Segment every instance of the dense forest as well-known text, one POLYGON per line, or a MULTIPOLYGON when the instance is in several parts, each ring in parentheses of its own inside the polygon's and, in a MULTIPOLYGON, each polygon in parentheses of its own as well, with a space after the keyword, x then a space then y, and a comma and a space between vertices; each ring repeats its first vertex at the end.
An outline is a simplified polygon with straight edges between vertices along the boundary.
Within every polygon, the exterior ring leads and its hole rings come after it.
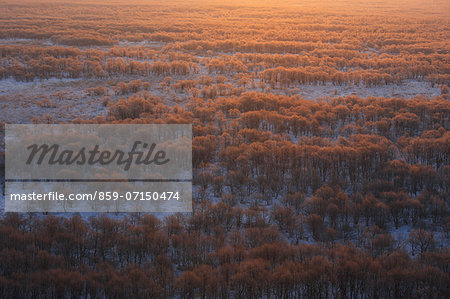
MULTIPOLYGON (((101 3, 97 1, 49 2, 6 2, 0 12, 0 128, 3 135, 5 123, 30 123, 193 124, 193 212, 172 214, 0 214, 0 298, 448 298, 450 294, 450 98, 449 5, 444 1, 354 2, 321 0, 316 3, 256 1, 221 3, 169 2, 101 3)), ((4 137, 0 141, 0 164, 4 164, 4 137)))

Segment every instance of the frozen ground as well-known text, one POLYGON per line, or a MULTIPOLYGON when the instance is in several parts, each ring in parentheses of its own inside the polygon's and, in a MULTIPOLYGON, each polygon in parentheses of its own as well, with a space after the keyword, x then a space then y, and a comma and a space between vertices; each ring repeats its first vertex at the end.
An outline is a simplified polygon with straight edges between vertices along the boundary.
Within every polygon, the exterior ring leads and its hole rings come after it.
MULTIPOLYGON (((107 109, 102 103, 102 96, 88 96, 84 90, 91 87, 103 86, 108 90, 112 100, 130 95, 114 96, 110 85, 120 81, 129 82, 137 77, 124 78, 109 81, 88 79, 50 79, 36 80, 32 82, 19 82, 11 78, 0 80, 0 121, 7 123, 30 123, 34 121, 43 119, 50 114, 55 122, 69 122, 76 118, 90 119, 100 116, 106 116, 107 109)), ((352 95, 356 95, 364 98, 369 96, 382 97, 397 97, 412 98, 419 95, 431 97, 440 95, 439 88, 434 87, 428 82, 410 80, 398 85, 390 85, 374 87, 369 87, 351 85, 335 86, 330 83, 323 85, 299 85, 286 89, 269 89, 270 93, 290 95, 299 95, 306 99, 312 100, 323 97, 334 97, 352 95)), ((165 79, 163 77, 140 78, 140 79, 152 82, 152 94, 165 98, 169 105, 173 104, 172 100, 174 95, 181 99, 187 99, 188 93, 178 93, 171 88, 165 91, 157 86, 165 79)), ((262 91, 261 88, 246 88, 246 90, 262 91)))
POLYGON ((77 118, 87 119, 94 118, 99 115, 104 115, 107 108, 103 106, 100 98, 87 96, 85 90, 90 87, 104 84, 100 81, 84 81, 80 79, 59 79, 37 80, 30 82, 19 82, 12 79, 0 80, 0 121, 7 123, 32 123, 33 119, 41 122, 46 115, 50 115, 55 122, 67 122, 77 118))
MULTIPOLYGON (((143 78, 135 76, 124 76, 109 78, 105 80, 87 79, 53 79, 36 80, 32 82, 18 82, 11 78, 0 80, 0 121, 8 123, 20 123, 45 122, 48 116, 52 116, 54 122, 70 122, 75 118, 90 119, 100 116, 106 116, 107 109, 102 102, 102 96, 90 96, 85 93, 87 88, 102 86, 108 90, 112 102, 121 97, 125 98, 131 95, 115 96, 112 90, 112 86, 121 81, 126 82, 137 79, 151 83, 151 93, 164 99, 167 105, 174 105, 176 100, 179 104, 185 103, 190 95, 186 92, 178 92, 170 86, 160 88, 160 84, 165 80, 164 76, 151 76, 143 78)), ((278 94, 284 94, 290 96, 299 95, 303 98, 313 100, 324 97, 335 97, 351 95, 356 95, 364 98, 369 96, 382 97, 395 97, 412 98, 419 95, 431 97, 437 96, 441 93, 438 87, 434 87, 428 82, 413 80, 406 80, 401 84, 395 84, 373 87, 367 87, 360 85, 347 84, 342 86, 335 86, 330 83, 323 85, 298 85, 287 88, 270 88, 268 83, 263 88, 259 88, 259 79, 255 79, 255 87, 246 86, 244 91, 251 91, 268 92, 278 94)), ((122 40, 114 47, 149 48, 161 51, 168 44, 164 42, 149 41, 135 42, 122 40)), ((36 40, 28 39, 0 39, 0 45, 36 45, 42 47, 54 46, 54 43, 49 39, 36 40)), ((175 84, 178 80, 189 79, 194 80, 201 76, 217 77, 217 74, 209 74, 205 63, 199 63, 199 73, 180 77, 172 76, 171 81, 175 84)), ((226 83, 230 83, 237 87, 237 80, 228 75, 229 79, 226 83)), ((97 46, 84 48, 108 50, 109 46, 97 46)), ((196 56, 200 61, 203 56, 196 56)), ((203 86, 196 86, 200 91, 203 86)))
POLYGON ((307 99, 314 99, 326 96, 334 97, 352 95, 356 95, 363 98, 370 96, 379 97, 397 97, 412 98, 418 95, 420 95, 432 97, 440 95, 440 89, 436 87, 430 87, 432 83, 414 80, 408 80, 399 85, 395 84, 373 87, 368 87, 351 85, 335 86, 330 83, 324 86, 322 85, 302 85, 298 87, 300 90, 300 95, 307 99))

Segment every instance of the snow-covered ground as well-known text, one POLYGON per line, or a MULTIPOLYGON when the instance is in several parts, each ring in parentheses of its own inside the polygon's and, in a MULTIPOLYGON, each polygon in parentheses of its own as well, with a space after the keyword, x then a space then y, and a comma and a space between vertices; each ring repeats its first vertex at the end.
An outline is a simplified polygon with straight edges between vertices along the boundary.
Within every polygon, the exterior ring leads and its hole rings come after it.
POLYGON ((100 98, 88 97, 84 92, 87 88, 98 85, 102 81, 95 82, 78 79, 56 79, 56 78, 40 80, 36 80, 32 82, 20 82, 10 78, 8 79, 0 80, 0 121, 7 123, 29 123, 33 122, 33 118, 40 120, 47 115, 51 115, 55 122, 67 122, 79 117, 85 119, 95 118, 96 116, 105 115, 107 108, 103 106, 100 98))
POLYGON ((297 87, 300 89, 300 95, 307 99, 314 99, 326 96, 335 97, 351 95, 356 95, 363 98, 370 96, 379 97, 395 97, 412 98, 419 95, 432 97, 440 95, 440 89, 437 87, 432 87, 431 84, 432 83, 414 80, 406 80, 401 85, 393 84, 374 87, 367 87, 360 85, 351 85, 335 86, 330 83, 323 85, 301 85, 297 87))
POLYGON ((151 41, 148 40, 136 42, 123 40, 124 41, 119 41, 118 44, 119 47, 142 47, 159 49, 166 45, 166 43, 165 42, 151 41))
POLYGON ((21 81, 17 81, 11 77, 6 79, 0 80, 0 95, 10 95, 14 94, 19 93, 19 94, 27 90, 32 90, 43 89, 47 87, 51 87, 55 85, 60 85, 66 83, 77 82, 83 79, 59 79, 55 78, 45 79, 37 79, 33 81, 29 82, 21 81))
MULTIPOLYGON (((91 97, 86 95, 85 90, 91 87, 103 86, 108 89, 112 87, 104 80, 80 79, 59 79, 55 78, 35 80, 31 82, 22 82, 9 78, 0 81, 0 121, 8 123, 31 123, 33 118, 41 118, 45 115, 51 115, 55 122, 69 122, 76 118, 89 119, 106 115, 106 107, 102 106, 101 96, 91 97), (45 99, 51 103, 46 104, 41 101, 45 99)), ((438 96, 440 92, 439 87, 434 87, 428 82, 413 80, 408 80, 399 85, 395 84, 373 87, 349 84, 340 86, 335 86, 330 83, 323 85, 299 85, 284 89, 270 89, 270 92, 275 94, 296 95, 312 100, 324 97, 335 97, 351 95, 356 95, 364 98, 369 96, 382 97, 394 97, 413 98, 420 95, 430 97, 438 96)), ((149 92, 167 99, 167 104, 172 104, 171 98, 175 95, 181 99, 188 97, 187 93, 177 92, 170 88, 167 94, 157 87, 165 78, 153 76, 149 78, 142 78, 143 81, 151 81, 153 89, 149 92)), ((123 81, 127 82, 137 77, 123 78, 117 78, 114 82, 123 81)), ((248 88, 244 90, 262 91, 261 88, 248 88)), ((177 81, 175 77, 173 82, 177 81)))

